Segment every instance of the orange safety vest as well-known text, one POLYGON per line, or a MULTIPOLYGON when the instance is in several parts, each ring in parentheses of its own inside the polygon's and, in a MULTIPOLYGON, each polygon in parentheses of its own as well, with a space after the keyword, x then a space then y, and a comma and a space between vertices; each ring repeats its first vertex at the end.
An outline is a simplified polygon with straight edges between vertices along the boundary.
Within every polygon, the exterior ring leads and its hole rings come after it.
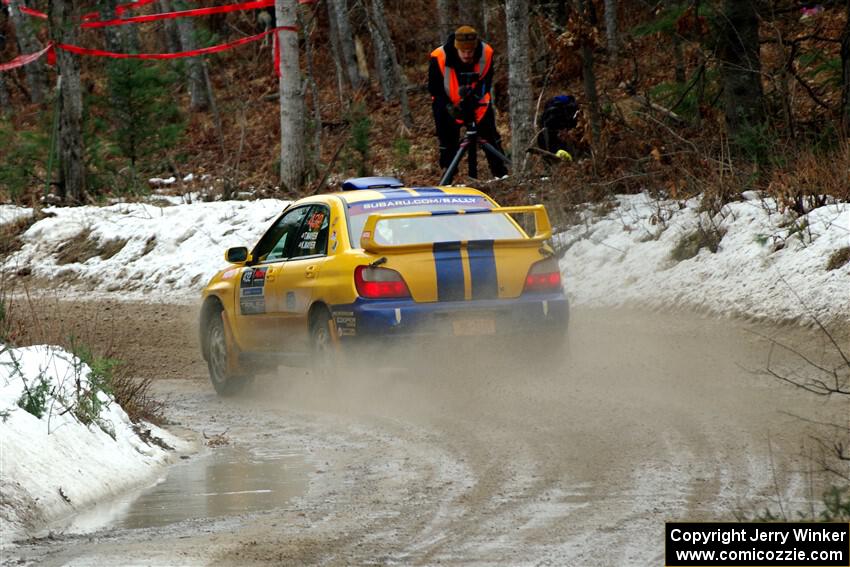
MULTIPOLYGON (((441 72, 444 78, 444 89, 451 102, 456 106, 460 104, 461 100, 459 82, 456 70, 446 65, 446 54, 445 49, 441 46, 436 49, 431 53, 431 57, 436 58, 441 72)), ((483 77, 490 69, 492 62, 494 50, 490 45, 482 41, 482 55, 478 62, 474 64, 473 72, 479 73, 479 77, 483 77)), ((490 93, 486 92, 480 100, 480 104, 476 110, 476 121, 482 121, 490 105, 491 97, 490 93)), ((463 120, 455 120, 461 125, 463 120)), ((477 83, 471 86, 474 88, 478 86, 477 83)))

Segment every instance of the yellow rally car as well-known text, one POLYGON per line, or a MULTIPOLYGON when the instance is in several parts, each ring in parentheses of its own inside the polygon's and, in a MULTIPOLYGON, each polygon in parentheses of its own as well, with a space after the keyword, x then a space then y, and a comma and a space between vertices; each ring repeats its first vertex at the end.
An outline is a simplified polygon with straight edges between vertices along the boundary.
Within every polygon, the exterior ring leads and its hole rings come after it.
POLYGON ((200 331, 202 349, 215 390, 222 395, 236 393, 247 381, 257 360, 270 361, 270 355, 307 356, 321 364, 369 339, 405 338, 412 342, 440 337, 500 336, 564 336, 570 312, 556 256, 546 242, 551 236, 551 226, 544 206, 500 207, 489 197, 476 189, 449 187, 404 188, 398 179, 374 177, 346 180, 342 192, 303 198, 287 207, 251 250, 241 247, 227 249, 225 259, 232 265, 216 274, 203 291, 200 331), (535 230, 526 232, 520 225, 533 223, 535 230))

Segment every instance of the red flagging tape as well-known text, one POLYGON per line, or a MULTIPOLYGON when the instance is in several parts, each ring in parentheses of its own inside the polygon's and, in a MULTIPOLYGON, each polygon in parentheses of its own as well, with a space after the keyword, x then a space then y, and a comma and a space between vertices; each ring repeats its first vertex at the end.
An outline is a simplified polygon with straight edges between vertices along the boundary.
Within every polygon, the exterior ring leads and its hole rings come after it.
POLYGON ((155 21, 185 17, 193 17, 225 13, 258 9, 274 6, 275 0, 253 0, 255 1, 205 8, 201 8, 181 11, 146 15, 102 21, 86 22, 81 25, 82 28, 98 28, 155 21))
MULTIPOLYGON (((42 51, 20 56, 9 62, 0 65, 0 71, 10 70, 30 63, 40 58, 46 53, 51 57, 54 48, 61 49, 75 54, 120 59, 166 60, 192 57, 225 51, 245 44, 259 40, 271 34, 275 34, 275 40, 279 31, 298 31, 298 27, 290 26, 280 26, 255 35, 243 38, 227 43, 189 51, 174 53, 144 53, 134 54, 118 53, 80 47, 74 45, 49 43, 42 51)), ((279 75, 279 54, 276 40, 275 42, 275 64, 276 70, 279 75)))
POLYGON ((76 54, 119 59, 131 59, 162 60, 184 58, 220 52, 261 39, 271 34, 281 31, 297 31, 298 28, 291 26, 280 26, 255 35, 239 39, 231 42, 184 52, 172 53, 143 53, 135 54, 117 53, 65 44, 57 44, 56 47, 76 54))
MULTIPOLYGON (((261 4, 261 2, 250 2, 238 5, 229 5, 203 9, 190 10, 168 13, 175 15, 159 14, 148 16, 116 19, 105 21, 99 21, 100 12, 91 12, 82 16, 82 20, 89 23, 82 26, 92 28, 119 25, 180 17, 205 15, 270 7, 274 5, 274 0, 271 0, 263 5, 248 6, 244 4, 261 4)), ((121 16, 126 12, 152 3, 157 0, 136 0, 138 1, 119 5, 115 10, 116 16, 121 16)), ((25 6, 18 7, 22 13, 38 18, 47 19, 47 14, 25 6)), ((299 0, 299 4, 313 4, 317 0, 299 0)), ((9 5, 10 0, 2 0, 4 4, 9 5)))
MULTIPOLYGON (((117 6, 115 10, 116 15, 120 16, 127 11, 132 10, 153 3, 158 0, 137 0, 137 1, 124 4, 117 6)), ((48 15, 46 13, 24 6, 18 6, 21 13, 42 19, 47 19, 48 15)), ((99 12, 91 12, 82 16, 82 20, 85 21, 97 20, 101 17, 99 12)), ((10 5, 10 0, 2 0, 3 4, 10 5)))
POLYGON ((43 49, 37 52, 18 56, 18 57, 6 63, 0 65, 0 72, 14 69, 26 65, 35 61, 42 57, 46 53, 53 48, 52 42, 43 49))
POLYGON ((20 6, 19 9, 21 13, 35 17, 43 19, 48 19, 48 14, 29 8, 25 6, 20 6))

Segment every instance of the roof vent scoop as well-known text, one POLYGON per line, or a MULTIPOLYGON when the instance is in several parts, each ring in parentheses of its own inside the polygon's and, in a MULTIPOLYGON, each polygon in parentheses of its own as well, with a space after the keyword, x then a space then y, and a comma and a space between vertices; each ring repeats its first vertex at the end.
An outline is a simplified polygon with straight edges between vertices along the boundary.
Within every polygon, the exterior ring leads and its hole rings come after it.
POLYGON ((399 179, 392 177, 361 177, 357 178, 351 178, 344 181, 341 188, 345 191, 371 189, 400 188, 405 185, 399 179))

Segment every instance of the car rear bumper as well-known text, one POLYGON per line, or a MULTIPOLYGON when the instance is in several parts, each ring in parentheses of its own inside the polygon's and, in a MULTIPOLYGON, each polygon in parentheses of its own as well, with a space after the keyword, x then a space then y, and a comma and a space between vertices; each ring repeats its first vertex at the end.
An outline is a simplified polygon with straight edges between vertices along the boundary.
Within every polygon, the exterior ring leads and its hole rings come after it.
POLYGON ((569 305, 567 299, 562 293, 523 296, 509 300, 489 300, 417 303, 411 300, 367 300, 362 298, 351 304, 334 306, 331 310, 341 341, 349 342, 364 338, 381 338, 428 336, 451 337, 524 336, 566 331, 569 320, 569 305))

